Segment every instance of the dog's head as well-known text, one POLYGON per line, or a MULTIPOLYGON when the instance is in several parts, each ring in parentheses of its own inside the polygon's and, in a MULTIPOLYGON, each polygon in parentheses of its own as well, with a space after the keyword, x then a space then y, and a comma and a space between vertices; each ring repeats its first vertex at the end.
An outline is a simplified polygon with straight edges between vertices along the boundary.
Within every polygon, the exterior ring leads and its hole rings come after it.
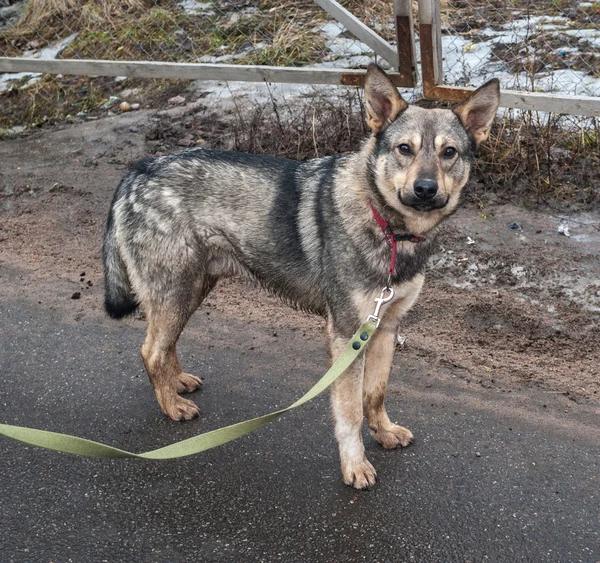
POLYGON ((488 138, 491 126, 498 107, 500 94, 498 80, 492 79, 478 89, 464 102, 453 109, 425 109, 407 104, 383 70, 374 64, 368 66, 365 85, 365 98, 368 124, 374 135, 371 165, 377 188, 386 205, 393 208, 401 214, 407 227, 415 234, 425 234, 456 209, 462 188, 466 184, 477 147, 488 138))

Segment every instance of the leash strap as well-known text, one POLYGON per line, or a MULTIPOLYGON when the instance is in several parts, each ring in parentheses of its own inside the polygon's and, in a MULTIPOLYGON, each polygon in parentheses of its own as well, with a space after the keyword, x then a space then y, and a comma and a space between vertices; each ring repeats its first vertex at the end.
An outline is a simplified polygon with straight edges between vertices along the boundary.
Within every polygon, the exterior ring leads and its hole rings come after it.
POLYGON ((69 435, 29 428, 4 424, 0 424, 0 435, 36 446, 61 452, 91 457, 110 458, 138 458, 156 460, 171 459, 193 455, 216 447, 236 439, 269 423, 288 411, 300 406, 317 396, 333 383, 356 359, 369 342, 378 325, 371 315, 361 326, 348 343, 338 358, 322 378, 303 396, 290 406, 272 413, 201 434, 155 450, 141 453, 133 453, 97 442, 69 435))

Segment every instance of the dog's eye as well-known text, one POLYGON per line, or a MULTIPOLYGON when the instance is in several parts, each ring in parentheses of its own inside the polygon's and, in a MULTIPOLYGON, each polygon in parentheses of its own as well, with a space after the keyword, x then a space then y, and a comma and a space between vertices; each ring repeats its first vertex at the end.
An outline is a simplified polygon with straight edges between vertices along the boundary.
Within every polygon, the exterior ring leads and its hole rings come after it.
POLYGON ((399 152, 404 155, 410 155, 411 153, 411 149, 409 145, 404 143, 402 145, 401 143, 398 147, 399 152))
POLYGON ((457 153, 457 149, 453 147, 447 147, 444 151, 443 153, 443 157, 447 159, 453 158, 456 154, 457 153))

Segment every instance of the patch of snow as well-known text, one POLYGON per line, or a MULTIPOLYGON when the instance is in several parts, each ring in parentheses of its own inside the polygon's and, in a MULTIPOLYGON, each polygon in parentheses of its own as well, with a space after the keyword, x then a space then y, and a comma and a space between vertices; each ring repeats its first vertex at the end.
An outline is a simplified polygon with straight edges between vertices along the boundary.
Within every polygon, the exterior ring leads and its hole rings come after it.
POLYGON ((30 50, 23 53, 23 58, 31 58, 43 60, 51 60, 55 59, 57 55, 75 39, 77 33, 74 33, 69 36, 50 45, 38 51, 30 50))
POLYGON ((569 228, 567 224, 566 224, 563 223, 558 226, 557 231, 560 234, 562 234, 567 237, 571 237, 570 236, 569 228))
POLYGON ((580 39, 584 40, 591 45, 595 47, 600 48, 600 29, 587 29, 577 30, 571 29, 569 30, 563 31, 564 34, 580 39))
POLYGON ((218 56, 206 55, 201 56, 198 60, 198 62, 203 63, 217 64, 218 63, 224 63, 236 60, 243 58, 247 56, 246 52, 242 53, 232 54, 227 54, 218 56))
MULTIPOLYGON (((75 33, 66 38, 58 41, 38 51, 29 51, 24 53, 24 58, 31 58, 43 60, 52 60, 75 39, 76 35, 75 33)), ((24 72, 18 73, 8 73, 0 74, 0 92, 5 91, 9 89, 12 81, 17 81, 29 76, 28 84, 33 84, 41 79, 42 73, 24 72)))
POLYGON ((443 66, 446 84, 463 84, 472 82, 474 76, 485 76, 497 69, 498 63, 492 64, 490 60, 492 53, 491 46, 486 42, 474 43, 461 36, 442 36, 442 51, 444 55, 443 66))
MULTIPOLYGON (((494 77, 500 79, 503 90, 532 90, 531 75, 525 72, 513 73, 507 71, 502 61, 494 60, 492 49, 494 45, 500 43, 508 45, 522 41, 539 31, 548 30, 586 40, 594 47, 600 48, 600 29, 575 30, 571 29, 560 30, 560 25, 569 26, 568 20, 563 17, 536 16, 516 20, 505 25, 500 29, 485 28, 478 35, 488 40, 477 42, 470 41, 467 37, 456 35, 442 35, 442 43, 444 82, 449 85, 464 86, 477 86, 494 77)), ((585 71, 568 69, 557 69, 553 71, 537 73, 534 77, 535 91, 567 95, 600 96, 600 78, 595 78, 585 71)), ((556 51, 562 54, 583 54, 581 48, 569 45, 567 40, 567 44, 556 51)), ((521 56, 525 58, 529 55, 524 51, 521 56)))
POLYGON ((320 32, 326 35, 330 39, 335 39, 345 31, 345 27, 341 24, 337 22, 330 22, 318 27, 313 30, 315 32, 320 32))
MULTIPOLYGON (((232 82, 199 80, 192 83, 192 88, 200 90, 208 94, 202 99, 204 104, 213 107, 219 107, 225 110, 236 109, 240 102, 252 105, 262 105, 271 103, 273 99, 277 100, 279 111, 284 112, 291 108, 296 100, 325 96, 329 99, 338 100, 344 100, 348 92, 348 87, 335 85, 319 85, 255 82, 232 82)), ((401 89, 400 94, 409 102, 415 100, 416 94, 412 89, 401 89)), ((329 68, 333 62, 319 65, 313 65, 309 68, 329 68)))
POLYGON ((372 50, 366 45, 358 40, 341 37, 338 37, 334 39, 326 41, 326 46, 327 48, 333 56, 340 56, 367 55, 373 56, 372 50))
POLYGON ((526 275, 525 268, 522 266, 513 266, 512 265, 511 270, 512 275, 518 278, 524 277, 526 275))
POLYGON ((213 6, 213 2, 202 2, 194 0, 181 0, 178 5, 183 9, 186 14, 195 15, 199 14, 208 15, 213 15, 214 11, 212 10, 213 6))
MULTIPOLYGON (((600 91, 600 78, 595 78, 582 71, 567 69, 558 69, 544 75, 538 74, 535 77, 535 81, 536 91, 543 92, 548 92, 569 95, 597 96, 600 91)), ((510 89, 518 89, 523 87, 523 85, 531 85, 530 77, 525 73, 521 73, 512 75, 508 73, 495 74, 501 81, 503 88, 510 89)))

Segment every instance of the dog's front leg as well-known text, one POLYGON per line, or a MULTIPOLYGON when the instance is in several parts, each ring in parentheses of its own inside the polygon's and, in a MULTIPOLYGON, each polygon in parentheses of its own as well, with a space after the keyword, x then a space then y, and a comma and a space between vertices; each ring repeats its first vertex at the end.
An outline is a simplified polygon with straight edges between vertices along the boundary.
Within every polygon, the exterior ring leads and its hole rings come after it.
POLYGON ((387 322, 383 322, 375 334, 366 351, 365 370, 363 388, 363 400, 364 412, 372 437, 384 447, 392 449, 399 445, 405 447, 411 443, 413 436, 409 430, 401 426, 392 423, 389 418, 384 404, 388 380, 394 355, 397 333, 397 323, 395 319, 391 319, 387 322))
MULTIPOLYGON (((335 435, 338 441, 343 479, 345 483, 359 489, 371 488, 376 482, 376 471, 365 455, 361 432, 363 417, 362 397, 363 393, 364 353, 332 384, 331 401, 335 425, 335 435)), ((330 357, 332 362, 338 358, 347 343, 348 338, 335 329, 333 322, 329 319, 327 327, 330 357)))
POLYGON ((384 404, 388 381, 394 355, 396 344, 398 321, 414 304, 422 288, 424 280, 424 275, 417 275, 410 281, 396 288, 397 294, 402 295, 399 299, 388 307, 384 314, 379 327, 366 350, 366 355, 363 388, 363 405, 371 435, 385 448, 395 448, 399 445, 405 447, 409 445, 413 439, 412 433, 407 429, 391 422, 386 411, 384 404))

